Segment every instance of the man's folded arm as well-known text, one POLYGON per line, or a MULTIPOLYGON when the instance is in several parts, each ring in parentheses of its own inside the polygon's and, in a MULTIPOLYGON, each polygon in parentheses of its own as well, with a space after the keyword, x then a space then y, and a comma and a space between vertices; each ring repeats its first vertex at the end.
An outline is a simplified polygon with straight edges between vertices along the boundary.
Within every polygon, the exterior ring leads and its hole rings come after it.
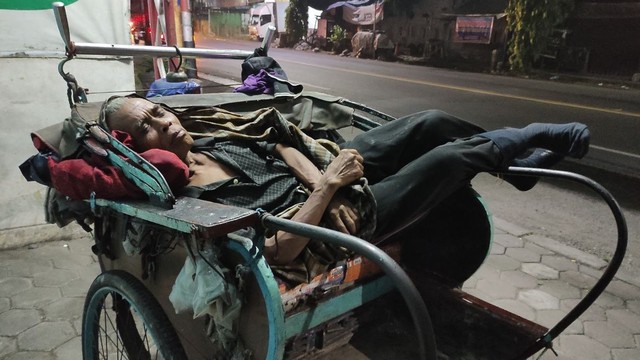
MULTIPOLYGON (((318 176, 317 180, 305 178, 315 183, 312 191, 309 197, 291 220, 313 225, 318 225, 339 189, 352 183, 363 176, 363 158, 354 150, 342 150, 321 175, 316 169, 318 176)), ((267 239, 265 243, 265 255, 268 262, 275 264, 287 264, 294 260, 306 246, 309 240, 305 237, 289 233, 278 231, 275 235, 267 239)), ((307 170, 314 178, 316 172, 309 170, 310 161, 306 162, 301 158, 296 158, 304 167, 293 170, 296 175, 300 173, 307 174, 307 170)), ((299 157, 293 152, 288 152, 286 147, 279 150, 285 150, 285 156, 299 157)), ((348 228, 343 225, 344 230, 339 230, 349 233, 348 228)), ((285 159, 286 164, 292 165, 285 159)))
MULTIPOLYGON (((277 144, 275 149, 278 154, 289 167, 298 180, 302 182, 309 190, 313 191, 322 178, 322 174, 318 168, 303 154, 295 148, 280 144, 277 144)), ((350 234, 354 234, 358 231, 360 223, 359 215, 351 203, 338 193, 333 196, 327 206, 324 214, 335 230, 350 234)))
POLYGON ((296 178, 304 184, 309 190, 313 191, 322 176, 322 174, 315 164, 297 149, 283 144, 277 144, 275 147, 275 151, 288 166, 291 170, 296 178))

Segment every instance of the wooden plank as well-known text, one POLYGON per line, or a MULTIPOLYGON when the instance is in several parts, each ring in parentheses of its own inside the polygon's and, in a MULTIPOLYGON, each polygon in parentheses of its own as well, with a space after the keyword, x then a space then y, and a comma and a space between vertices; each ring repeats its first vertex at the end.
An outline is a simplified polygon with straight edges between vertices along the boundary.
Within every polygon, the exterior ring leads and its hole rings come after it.
POLYGON ((116 201, 100 199, 96 199, 96 205, 111 208, 121 213, 186 233, 190 233, 197 230, 212 236, 221 236, 242 228, 255 225, 259 217, 256 211, 214 203, 193 198, 183 197, 177 199, 176 203, 172 209, 166 209, 141 201, 116 201))

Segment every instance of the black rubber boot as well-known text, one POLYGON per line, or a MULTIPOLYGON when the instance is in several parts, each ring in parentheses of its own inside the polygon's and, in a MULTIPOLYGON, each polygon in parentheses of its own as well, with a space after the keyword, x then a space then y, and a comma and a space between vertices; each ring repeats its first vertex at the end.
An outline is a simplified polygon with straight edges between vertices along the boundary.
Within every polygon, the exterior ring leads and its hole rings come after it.
POLYGON ((534 148, 548 149, 560 155, 581 158, 587 153, 589 147, 590 135, 589 131, 586 125, 579 123, 557 124, 537 123, 533 123, 521 129, 513 128, 506 128, 478 134, 478 136, 484 137, 493 141, 500 149, 503 155, 504 164, 508 164, 514 159, 523 154, 527 149, 534 148))
MULTIPOLYGON (((564 156, 549 150, 543 149, 535 149, 532 154, 524 158, 517 158, 511 161, 507 166, 523 167, 528 168, 539 168, 548 169, 552 167, 562 160, 564 156)), ((534 187, 540 179, 534 176, 525 176, 505 174, 503 179, 508 182, 520 191, 527 191, 534 187)))
POLYGON ((590 133, 586 125, 579 123, 556 124, 538 123, 533 123, 522 129, 530 139, 532 147, 551 150, 559 154, 568 156, 579 159, 585 156, 589 149, 590 133))

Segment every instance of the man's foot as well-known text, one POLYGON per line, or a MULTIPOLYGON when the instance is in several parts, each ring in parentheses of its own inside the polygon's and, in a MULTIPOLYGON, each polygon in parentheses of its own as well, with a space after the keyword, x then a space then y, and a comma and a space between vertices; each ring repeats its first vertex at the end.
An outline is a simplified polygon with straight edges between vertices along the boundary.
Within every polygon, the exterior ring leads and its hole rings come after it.
MULTIPOLYGON (((562 160, 563 156, 550 150, 537 148, 531 154, 524 158, 518 158, 511 161, 508 165, 509 166, 532 168, 540 168, 547 169, 552 167, 562 160)), ((538 177, 530 176, 524 176, 505 174, 503 179, 508 182, 520 191, 527 191, 534 187, 540 179, 538 177)))
POLYGON ((504 165, 511 163, 512 159, 519 157, 529 149, 535 148, 548 149, 562 156, 570 156, 576 158, 581 158, 585 156, 589 147, 590 137, 590 133, 586 125, 578 123, 559 124, 541 123, 533 123, 523 128, 508 128, 500 129, 478 134, 478 136, 487 138, 493 141, 500 150, 503 156, 504 165))
POLYGON ((547 149, 557 153, 575 158, 581 158, 585 156, 589 149, 590 133, 586 125, 579 123, 556 124, 542 123, 533 123, 523 128, 525 138, 530 139, 530 147, 547 149))

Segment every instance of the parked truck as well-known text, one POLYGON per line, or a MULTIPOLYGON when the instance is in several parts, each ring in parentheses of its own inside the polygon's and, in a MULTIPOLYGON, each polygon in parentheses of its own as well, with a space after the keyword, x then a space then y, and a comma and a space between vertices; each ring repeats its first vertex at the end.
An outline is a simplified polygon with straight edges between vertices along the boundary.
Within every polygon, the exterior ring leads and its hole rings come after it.
POLYGON ((270 0, 256 5, 250 9, 250 17, 249 34, 252 39, 257 39, 261 41, 264 37, 269 26, 274 26, 276 29, 276 35, 285 32, 285 22, 286 10, 289 5, 289 0, 270 0))

